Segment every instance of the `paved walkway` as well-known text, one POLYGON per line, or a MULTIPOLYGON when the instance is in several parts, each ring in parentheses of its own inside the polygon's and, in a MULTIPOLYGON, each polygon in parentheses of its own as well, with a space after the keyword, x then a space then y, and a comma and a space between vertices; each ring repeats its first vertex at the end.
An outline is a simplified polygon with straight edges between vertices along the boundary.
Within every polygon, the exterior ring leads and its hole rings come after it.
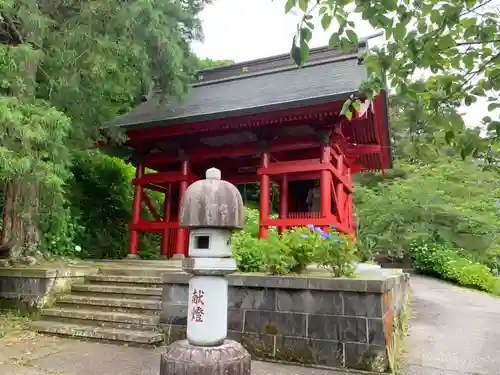
MULTIPOLYGON (((458 288, 436 280, 412 276, 413 304, 408 337, 406 343, 406 364, 401 371, 401 375, 500 375, 500 300, 483 294, 458 288)), ((40 336, 33 333, 28 333, 19 337, 0 340, 0 375, 158 375, 161 348, 153 350, 106 344, 92 343, 54 337, 40 336)), ((343 373, 252 361, 253 375, 339 375, 343 373)))
MULTIPOLYGON (((152 349, 86 342, 75 340, 29 334, 13 340, 0 340, 0 375, 158 375, 162 348, 152 349)), ((252 374, 257 375, 338 375, 336 372, 252 361, 252 374)))
POLYGON ((406 375, 500 375, 500 300, 478 292, 462 289, 441 281, 412 275, 413 300, 412 313, 410 317, 409 335, 406 340, 406 357, 407 367, 401 372, 406 375))

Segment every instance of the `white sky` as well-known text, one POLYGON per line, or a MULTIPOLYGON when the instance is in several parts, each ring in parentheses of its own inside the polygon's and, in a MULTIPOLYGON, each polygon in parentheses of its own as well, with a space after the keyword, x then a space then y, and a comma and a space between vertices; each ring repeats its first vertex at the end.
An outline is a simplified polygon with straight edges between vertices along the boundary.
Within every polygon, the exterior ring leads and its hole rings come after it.
MULTIPOLYGON (((260 58, 288 52, 291 46, 293 36, 301 17, 292 14, 284 15, 284 0, 215 0, 213 4, 206 8, 201 15, 205 37, 205 42, 192 44, 194 51, 200 58, 223 59, 229 59, 238 62, 260 58)), ((480 125, 480 121, 487 113, 487 105, 483 102, 478 102, 472 106, 464 109, 464 118, 467 125, 472 126, 480 125)), ((323 31, 320 25, 316 25, 310 47, 316 47, 328 44, 330 33, 323 31)), ((360 38, 372 35, 376 32, 367 21, 357 20, 356 25, 356 30, 360 38)), ((370 40, 370 46, 384 41, 383 37, 370 40)))

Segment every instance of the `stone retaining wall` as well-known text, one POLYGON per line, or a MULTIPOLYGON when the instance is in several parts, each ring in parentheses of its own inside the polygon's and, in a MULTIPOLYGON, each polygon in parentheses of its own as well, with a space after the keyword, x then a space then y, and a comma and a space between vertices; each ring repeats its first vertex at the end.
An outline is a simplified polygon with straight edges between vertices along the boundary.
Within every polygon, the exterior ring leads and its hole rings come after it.
MULTIPOLYGON (((399 338, 394 319, 402 320, 409 290, 409 275, 400 272, 384 271, 386 276, 375 276, 370 278, 336 279, 325 277, 287 277, 252 275, 229 275, 228 337, 242 343, 256 358, 337 368, 341 367, 379 372, 388 370, 391 341, 399 338)), ((184 338, 187 321, 188 282, 191 275, 183 274, 164 274, 163 279, 163 305, 161 319, 167 344, 184 338)))
POLYGON ((83 281, 84 276, 89 273, 89 269, 67 268, 52 269, 38 268, 0 268, 0 308, 9 309, 18 309, 28 311, 33 311, 42 308, 54 295, 69 291, 71 285, 75 282, 83 281))

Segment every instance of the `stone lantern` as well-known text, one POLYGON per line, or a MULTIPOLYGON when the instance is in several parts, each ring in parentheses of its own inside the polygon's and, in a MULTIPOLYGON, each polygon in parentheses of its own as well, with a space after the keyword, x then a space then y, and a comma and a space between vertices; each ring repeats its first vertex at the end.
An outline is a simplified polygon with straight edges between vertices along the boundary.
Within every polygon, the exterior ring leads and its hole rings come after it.
POLYGON ((180 214, 180 225, 190 229, 188 258, 183 260, 183 270, 193 275, 189 283, 187 327, 187 339, 175 342, 168 346, 161 359, 160 375, 187 374, 206 375, 218 374, 232 375, 251 375, 251 362, 250 355, 239 343, 227 339, 228 282, 225 276, 236 270, 236 263, 232 256, 230 240, 232 231, 244 228, 244 210, 241 195, 235 186, 221 179, 221 171, 212 167, 206 173, 206 179, 195 182, 187 189, 182 198, 180 214))

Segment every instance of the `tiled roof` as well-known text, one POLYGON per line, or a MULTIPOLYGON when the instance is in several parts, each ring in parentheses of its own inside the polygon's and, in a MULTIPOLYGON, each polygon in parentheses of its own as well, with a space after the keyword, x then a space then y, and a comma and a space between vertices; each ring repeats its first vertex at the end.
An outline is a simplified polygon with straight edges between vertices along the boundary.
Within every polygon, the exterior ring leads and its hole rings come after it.
POLYGON ((200 71, 197 76, 197 82, 193 84, 185 102, 160 102, 159 96, 154 96, 149 100, 141 104, 132 111, 116 119, 108 125, 124 127, 129 129, 161 126, 230 117, 240 115, 261 113, 273 110, 292 108, 313 104, 325 103, 345 98, 358 90, 359 86, 366 76, 366 71, 360 63, 360 54, 364 50, 365 42, 347 54, 337 50, 324 47, 311 50, 309 63, 299 69, 293 65, 288 54, 230 65, 230 66, 200 71))

